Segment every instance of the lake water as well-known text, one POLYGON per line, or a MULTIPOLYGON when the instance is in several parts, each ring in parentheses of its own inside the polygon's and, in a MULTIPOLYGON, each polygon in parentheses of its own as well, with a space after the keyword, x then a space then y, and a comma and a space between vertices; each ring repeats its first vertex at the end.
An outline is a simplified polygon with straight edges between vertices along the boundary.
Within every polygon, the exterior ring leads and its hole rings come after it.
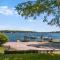
POLYGON ((7 32, 9 33, 5 32, 4 32, 8 37, 9 41, 14 41, 18 40, 23 41, 24 40, 24 36, 32 37, 36 37, 34 38, 30 38, 30 41, 41 41, 41 36, 45 36, 50 37, 53 39, 60 39, 60 33, 47 33, 35 32, 14 32, 16 33, 10 32, 11 33, 7 32))

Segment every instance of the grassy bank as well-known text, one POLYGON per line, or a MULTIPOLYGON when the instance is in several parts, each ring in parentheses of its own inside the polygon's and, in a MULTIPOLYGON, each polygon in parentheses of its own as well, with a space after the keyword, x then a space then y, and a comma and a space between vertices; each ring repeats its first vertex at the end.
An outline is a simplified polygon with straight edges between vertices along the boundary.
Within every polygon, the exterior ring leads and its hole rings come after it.
POLYGON ((56 55, 44 54, 31 53, 26 53, 28 54, 24 53, 26 54, 0 54, 0 60, 60 60, 60 55, 56 55))

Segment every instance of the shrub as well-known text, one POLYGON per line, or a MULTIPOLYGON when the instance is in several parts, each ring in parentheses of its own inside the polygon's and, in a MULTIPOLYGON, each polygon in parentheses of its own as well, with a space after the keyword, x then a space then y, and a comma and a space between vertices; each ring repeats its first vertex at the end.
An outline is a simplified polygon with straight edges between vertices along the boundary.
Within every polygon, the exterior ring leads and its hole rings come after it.
POLYGON ((0 33, 0 45, 8 41, 8 39, 6 35, 2 33, 0 33))

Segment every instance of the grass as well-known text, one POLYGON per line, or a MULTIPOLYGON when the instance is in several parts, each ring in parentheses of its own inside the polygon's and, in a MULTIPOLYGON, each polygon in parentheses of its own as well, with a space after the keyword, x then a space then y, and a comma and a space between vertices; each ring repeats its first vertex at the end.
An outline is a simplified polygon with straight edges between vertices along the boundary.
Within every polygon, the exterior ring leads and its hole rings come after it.
POLYGON ((0 60, 60 60, 60 55, 55 55, 57 54, 52 55, 48 54, 43 54, 31 53, 25 53, 23 54, 0 54, 0 60))
POLYGON ((0 60, 60 60, 60 55, 54 54, 45 54, 33 53, 29 53, 17 54, 4 54, 3 51, 4 53, 4 48, 2 47, 0 47, 0 60), (2 53, 3 53, 3 54, 2 55, 2 53))
POLYGON ((4 47, 0 47, 0 53, 4 53, 4 47))

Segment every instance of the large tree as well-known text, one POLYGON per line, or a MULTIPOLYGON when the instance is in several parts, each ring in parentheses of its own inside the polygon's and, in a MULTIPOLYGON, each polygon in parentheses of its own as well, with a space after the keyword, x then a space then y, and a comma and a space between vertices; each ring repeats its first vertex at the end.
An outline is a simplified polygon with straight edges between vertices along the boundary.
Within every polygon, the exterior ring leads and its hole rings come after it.
POLYGON ((34 1, 28 1, 23 3, 19 3, 16 7, 16 9, 19 15, 25 16, 25 18, 32 17, 35 19, 36 17, 41 15, 42 13, 44 18, 43 21, 44 22, 46 22, 51 25, 56 25, 60 26, 60 0, 36 0, 34 1), (48 17, 52 15, 54 18, 50 19, 52 20, 47 20, 47 16, 48 17))

